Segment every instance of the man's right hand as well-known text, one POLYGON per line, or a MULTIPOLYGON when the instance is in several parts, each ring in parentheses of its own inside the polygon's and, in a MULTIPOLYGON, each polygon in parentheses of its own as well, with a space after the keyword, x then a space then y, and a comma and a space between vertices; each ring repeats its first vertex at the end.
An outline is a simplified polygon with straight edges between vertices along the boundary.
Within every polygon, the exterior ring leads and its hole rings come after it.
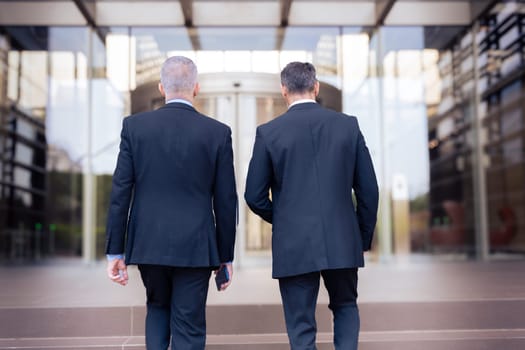
MULTIPOLYGON (((225 263, 221 264, 221 268, 222 266, 226 266, 228 273, 229 278, 228 282, 222 284, 220 288, 220 291, 224 291, 231 285, 233 274, 233 266, 231 262, 229 263, 225 263)), ((216 271, 215 272, 216 275, 218 270, 216 271)))
POLYGON ((109 261, 108 260, 107 270, 108 276, 112 281, 120 284, 124 286, 128 284, 128 278, 127 267, 123 259, 114 259, 109 261))

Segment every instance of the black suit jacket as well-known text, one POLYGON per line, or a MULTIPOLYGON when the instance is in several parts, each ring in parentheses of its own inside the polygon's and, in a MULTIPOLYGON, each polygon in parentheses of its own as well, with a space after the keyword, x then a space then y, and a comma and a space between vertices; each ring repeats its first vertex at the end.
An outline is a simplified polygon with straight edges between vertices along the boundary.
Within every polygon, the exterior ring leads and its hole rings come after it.
POLYGON ((108 215, 106 254, 117 254, 125 252, 127 264, 150 264, 185 267, 200 267, 217 266, 222 262, 233 261, 236 224, 237 198, 234 174, 231 131, 229 127, 199 113, 192 107, 183 103, 170 103, 154 111, 137 114, 124 119, 122 128, 120 150, 114 176, 108 215))
POLYGON ((257 128, 256 138, 247 178, 245 198, 250 208, 265 220, 273 224, 272 248, 273 256, 273 277, 277 278, 330 269, 357 267, 364 266, 363 252, 370 249, 375 226, 378 202, 378 188, 372 162, 356 118, 326 109, 313 102, 294 105, 285 114, 257 128), (357 204, 356 208, 351 197, 354 189, 357 204))

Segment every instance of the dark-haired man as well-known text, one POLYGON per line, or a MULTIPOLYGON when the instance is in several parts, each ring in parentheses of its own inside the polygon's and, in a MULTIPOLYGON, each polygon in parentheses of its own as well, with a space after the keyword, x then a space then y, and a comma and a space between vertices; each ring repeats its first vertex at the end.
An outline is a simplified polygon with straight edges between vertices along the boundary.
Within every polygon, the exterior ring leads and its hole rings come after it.
POLYGON ((281 92, 289 107, 287 112, 257 129, 256 138, 247 178, 245 198, 250 208, 265 220, 273 224, 272 248, 273 258, 273 278, 278 278, 291 350, 315 350, 316 326, 315 311, 321 275, 329 294, 330 305, 334 318, 334 343, 337 350, 357 349, 359 328, 359 315, 357 305, 357 270, 364 265, 363 252, 370 249, 376 221, 378 198, 378 188, 370 155, 356 118, 321 107, 315 100, 319 92, 319 87, 314 66, 309 63, 292 62, 281 71, 281 92), (352 198, 353 189, 357 202, 355 207, 352 198))

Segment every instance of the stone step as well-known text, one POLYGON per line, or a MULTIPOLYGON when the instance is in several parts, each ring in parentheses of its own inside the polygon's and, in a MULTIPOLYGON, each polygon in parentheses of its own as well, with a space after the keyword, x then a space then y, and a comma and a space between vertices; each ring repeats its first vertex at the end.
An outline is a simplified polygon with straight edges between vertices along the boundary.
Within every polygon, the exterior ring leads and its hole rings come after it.
MULTIPOLYGON (((521 350, 525 348, 525 329, 499 330, 459 330, 421 331, 361 332, 359 350, 445 350, 521 350)), ((145 350, 143 336, 123 337, 113 336, 115 337, 82 337, 38 338, 0 339, 0 349, 11 349, 42 350, 46 349, 77 350, 99 349, 112 350, 122 349, 137 350, 145 350)), ((289 350, 286 334, 280 333, 278 334, 239 335, 209 335, 207 341, 207 350, 289 350)), ((318 350, 333 350, 331 333, 318 333, 318 350)))
MULTIPOLYGON (((439 331, 448 330, 461 330, 520 329, 525 328, 525 300, 481 300, 475 301, 403 302, 360 303, 361 330, 365 332, 439 331)), ((16 338, 93 337, 123 337, 144 336, 145 306, 131 306, 126 307, 43 308, 0 308, 0 339, 16 338)), ((209 335, 238 335, 279 334, 285 331, 284 319, 281 305, 212 305, 207 308, 207 327, 209 335)), ((332 316, 326 305, 318 305, 317 314, 318 332, 332 332, 332 316)))

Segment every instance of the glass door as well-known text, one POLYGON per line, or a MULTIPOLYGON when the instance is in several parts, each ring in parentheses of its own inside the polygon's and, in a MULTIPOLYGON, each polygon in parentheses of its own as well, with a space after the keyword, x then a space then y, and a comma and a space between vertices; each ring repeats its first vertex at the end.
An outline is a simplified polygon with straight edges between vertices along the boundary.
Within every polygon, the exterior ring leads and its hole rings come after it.
POLYGON ((239 219, 236 252, 236 260, 244 266, 259 266, 269 264, 271 249, 271 226, 250 211, 243 198, 247 173, 257 126, 271 120, 286 111, 286 105, 280 94, 278 76, 273 74, 243 73, 223 73, 221 74, 204 74, 200 76, 201 92, 196 101, 196 107, 200 112, 210 116, 230 126, 232 131, 237 187, 239 198, 239 219))

